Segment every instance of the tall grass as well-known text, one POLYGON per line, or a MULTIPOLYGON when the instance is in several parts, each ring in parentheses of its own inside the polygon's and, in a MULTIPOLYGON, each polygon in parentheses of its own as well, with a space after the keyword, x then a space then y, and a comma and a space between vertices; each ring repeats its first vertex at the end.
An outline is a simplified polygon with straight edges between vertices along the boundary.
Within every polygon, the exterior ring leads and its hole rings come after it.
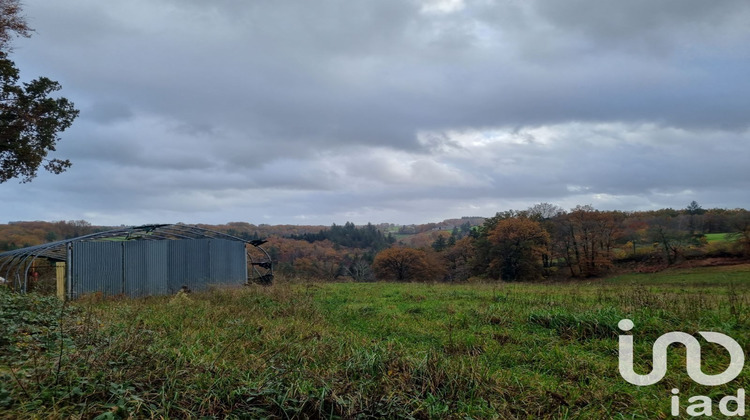
MULTIPOLYGON (((0 416, 11 418, 57 417, 102 418, 417 418, 653 418, 668 415, 670 390, 676 386, 685 395, 719 395, 749 385, 746 371, 731 385, 709 389, 692 383, 684 371, 684 349, 675 350, 667 379, 656 385, 642 388, 625 383, 617 372, 617 321, 626 316, 635 322, 637 364, 645 371, 654 339, 665 332, 711 330, 727 333, 746 347, 750 333, 747 316, 748 282, 708 285, 698 281, 683 284, 652 278, 651 282, 623 280, 585 284, 541 285, 513 284, 464 285, 364 283, 276 285, 214 290, 203 293, 132 300, 82 300, 66 306, 51 298, 0 293, 0 416)), ((706 345, 704 355, 704 372, 720 372, 728 361, 721 349, 706 345)))

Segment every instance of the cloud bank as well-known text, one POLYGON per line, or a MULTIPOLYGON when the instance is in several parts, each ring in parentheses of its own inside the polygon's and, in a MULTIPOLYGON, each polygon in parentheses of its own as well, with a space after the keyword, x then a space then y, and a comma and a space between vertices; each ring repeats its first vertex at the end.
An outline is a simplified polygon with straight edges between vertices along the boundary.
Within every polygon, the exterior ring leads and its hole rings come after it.
POLYGON ((66 96, 81 109, 81 115, 59 144, 58 156, 71 159, 75 166, 61 176, 42 174, 31 184, 2 184, 4 219, 83 219, 102 224, 165 222, 340 223, 344 221, 414 223, 468 215, 487 215, 548 200, 564 207, 590 203, 599 208, 629 210, 685 206, 693 199, 705 207, 749 207, 750 111, 750 4, 743 1, 515 1, 326 1, 312 2, 150 1, 28 0, 23 6, 36 35, 16 42, 14 58, 26 78, 44 75, 61 82, 66 96))

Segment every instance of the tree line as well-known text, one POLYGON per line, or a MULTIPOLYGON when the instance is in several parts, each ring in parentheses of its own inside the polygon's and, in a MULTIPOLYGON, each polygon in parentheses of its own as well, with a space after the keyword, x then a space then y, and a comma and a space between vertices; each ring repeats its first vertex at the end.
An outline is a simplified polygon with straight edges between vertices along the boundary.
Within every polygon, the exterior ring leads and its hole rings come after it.
MULTIPOLYGON (((413 234, 403 233, 402 226, 387 224, 357 226, 352 222, 328 227, 314 226, 251 224, 243 222, 200 226, 249 240, 266 239, 264 247, 272 257, 278 276, 295 279, 331 281, 348 280, 438 281, 459 282, 474 278, 490 280, 525 281, 565 278, 587 278, 606 275, 618 270, 653 271, 688 260, 707 258, 750 258, 750 212, 743 209, 704 209, 695 201, 683 209, 664 209, 634 212, 598 210, 587 204, 567 210, 544 202, 524 210, 500 211, 490 218, 453 219, 444 222, 410 226, 413 234), (708 239, 711 234, 720 238, 708 239)), ((91 225, 83 220, 52 222, 15 222, 0 226, 0 251, 71 238, 112 228, 91 225)))
POLYGON ((433 280, 463 281, 472 277, 511 281, 534 281, 555 278, 587 278, 605 275, 617 269, 634 270, 657 270, 685 260, 715 257, 730 258, 750 258, 750 212, 743 209, 715 209, 705 210, 695 201, 682 210, 666 209, 642 212, 600 211, 589 205, 578 206, 568 211, 548 203, 542 203, 521 211, 512 210, 500 212, 472 230, 469 236, 456 241, 435 241, 432 246, 415 249, 393 248, 380 253, 374 258, 373 269, 378 278, 406 281, 433 280), (718 240, 709 243, 706 234, 722 234, 718 240))
POLYGON ((388 247, 395 242, 394 236, 389 232, 385 234, 370 223, 361 227, 357 227, 354 223, 346 222, 343 226, 334 224, 329 229, 322 229, 315 233, 306 233, 298 235, 294 234, 289 236, 291 239, 302 240, 312 243, 327 240, 339 246, 375 250, 380 250, 388 247))
POLYGON ((73 220, 69 221, 45 222, 36 221, 34 222, 11 222, 7 224, 0 224, 0 252, 61 240, 69 239, 110 229, 108 228, 93 226, 88 222, 84 220, 73 220))

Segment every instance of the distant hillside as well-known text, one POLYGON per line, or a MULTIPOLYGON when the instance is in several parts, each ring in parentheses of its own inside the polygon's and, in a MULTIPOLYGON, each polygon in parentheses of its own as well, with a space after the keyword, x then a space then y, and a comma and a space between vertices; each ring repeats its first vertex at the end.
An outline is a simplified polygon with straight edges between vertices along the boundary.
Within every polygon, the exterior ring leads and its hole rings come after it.
MULTIPOLYGON (((0 252, 61 240, 68 239, 92 233, 108 230, 115 228, 108 226, 96 226, 84 220, 74 220, 72 221, 13 221, 6 224, 0 224, 0 252)), ((217 225, 199 224, 200 227, 222 232, 248 240, 273 237, 292 238, 302 240, 329 239, 324 232, 330 231, 332 227, 320 225, 282 225, 254 224, 246 222, 231 222, 226 224, 217 225)), ((410 225, 405 229, 412 233, 417 233, 435 230, 445 229, 449 230, 468 222, 473 226, 482 225, 484 218, 479 217, 451 219, 438 223, 430 223, 418 225, 410 225)), ((387 223, 359 226, 363 227, 370 226, 370 236, 374 235, 374 231, 381 232, 386 238, 389 233, 396 233, 403 230, 403 226, 387 223)), ((354 244, 342 242, 346 247, 354 244)), ((343 225, 334 225, 339 227, 348 225, 348 222, 343 225)), ((345 235, 338 235, 343 238, 345 235)))
MULTIPOLYGON (((543 203, 528 209, 499 212, 493 217, 465 217, 424 224, 398 225, 389 223, 359 225, 349 222, 329 226, 252 224, 245 222, 198 226, 249 240, 265 239, 265 248, 275 263, 275 272, 282 278, 332 281, 344 278, 360 281, 371 281, 388 265, 387 257, 401 265, 400 253, 410 257, 413 263, 431 273, 426 279, 441 281, 464 281, 472 277, 511 280, 585 278, 601 276, 615 272, 649 272, 684 263, 696 264, 700 260, 727 263, 745 262, 750 256, 750 212, 743 209, 702 209, 696 202, 684 209, 665 209, 638 212, 600 211, 588 205, 566 211, 554 205, 543 203)), ((13 222, 0 226, 0 252, 74 237, 109 229, 82 221, 37 222, 13 222)))

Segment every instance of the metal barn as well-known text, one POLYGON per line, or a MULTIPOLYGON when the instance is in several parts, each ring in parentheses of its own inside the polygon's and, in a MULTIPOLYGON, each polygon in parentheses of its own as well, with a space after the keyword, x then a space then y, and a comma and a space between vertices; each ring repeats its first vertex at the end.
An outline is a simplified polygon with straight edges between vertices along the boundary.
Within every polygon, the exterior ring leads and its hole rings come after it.
POLYGON ((210 285, 241 285, 250 282, 269 283, 273 277, 270 255, 261 246, 265 241, 261 240, 247 241, 237 237, 193 226, 178 224, 162 224, 122 228, 11 251, 0 254, 0 273, 11 288, 23 292, 33 290, 55 292, 60 298, 74 299, 86 294, 99 293, 105 296, 123 295, 133 297, 172 294, 184 287, 197 291, 205 289, 210 285))

